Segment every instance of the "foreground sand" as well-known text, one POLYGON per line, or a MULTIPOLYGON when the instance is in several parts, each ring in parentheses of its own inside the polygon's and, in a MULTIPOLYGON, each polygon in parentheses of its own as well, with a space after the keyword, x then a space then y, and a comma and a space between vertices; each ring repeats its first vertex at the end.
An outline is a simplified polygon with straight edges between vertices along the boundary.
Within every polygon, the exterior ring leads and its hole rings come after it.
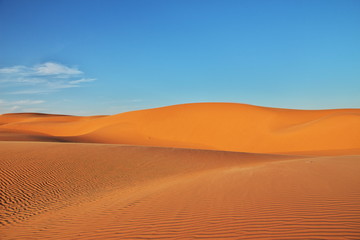
POLYGON ((289 239, 358 239, 360 235, 360 156, 310 157, 242 153, 199 150, 144 147, 97 144, 0 142, 1 167, 1 197, 2 215, 0 231, 2 239, 141 239, 193 238, 289 239))
POLYGON ((0 202, 0 239, 225 239, 360 239, 360 138, 359 109, 346 110, 306 111, 261 108, 247 105, 207 104, 193 104, 134 112, 111 116, 82 117, 38 114, 8 114, 0 116, 0 202), (244 149, 254 149, 256 153, 242 153, 244 149), (119 142, 138 145, 113 144, 119 142))

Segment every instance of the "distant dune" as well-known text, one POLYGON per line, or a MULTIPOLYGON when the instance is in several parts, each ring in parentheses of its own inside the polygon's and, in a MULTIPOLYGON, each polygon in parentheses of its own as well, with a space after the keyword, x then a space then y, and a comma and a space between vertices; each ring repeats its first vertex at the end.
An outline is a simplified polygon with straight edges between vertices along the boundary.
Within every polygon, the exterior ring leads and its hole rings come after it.
MULTIPOLYGON (((62 141, 129 144, 170 147, 176 147, 230 151, 266 153, 309 152, 338 152, 351 151, 360 154, 360 109, 312 110, 297 110, 268 108, 242 104, 224 103, 197 103, 195 104, 187 104, 130 112, 109 116, 81 117, 57 115, 35 114, 6 114, 0 116, 0 139, 9 140, 2 132, 7 131, 24 131, 25 136, 43 140, 44 133, 50 141, 62 141)), ((19 136, 20 141, 24 136, 19 136)))
POLYGON ((312 110, 292 110, 260 107, 241 104, 219 103, 196 103, 130 112, 109 116, 99 116, 85 117, 31 113, 6 114, 0 115, 0 239, 8 240, 69 239, 306 239, 360 239, 360 109, 312 110))

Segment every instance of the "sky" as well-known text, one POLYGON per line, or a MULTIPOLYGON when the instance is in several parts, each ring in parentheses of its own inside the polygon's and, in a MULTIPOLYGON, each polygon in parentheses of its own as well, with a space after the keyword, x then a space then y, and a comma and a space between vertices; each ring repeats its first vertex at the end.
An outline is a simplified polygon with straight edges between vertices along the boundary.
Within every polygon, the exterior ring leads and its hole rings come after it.
POLYGON ((63 0, 59 1, 39 0, 0 0, 0 113, 19 112, 38 112, 83 115, 114 114, 122 112, 191 102, 234 102, 273 107, 303 109, 360 108, 360 1, 356 0, 143 0, 63 0))

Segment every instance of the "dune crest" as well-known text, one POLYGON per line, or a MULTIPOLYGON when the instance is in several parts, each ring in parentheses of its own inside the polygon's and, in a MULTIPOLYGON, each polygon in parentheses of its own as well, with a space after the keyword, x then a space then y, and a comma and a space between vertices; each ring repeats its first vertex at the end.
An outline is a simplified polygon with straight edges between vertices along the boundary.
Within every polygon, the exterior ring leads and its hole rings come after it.
POLYGON ((350 149, 357 151, 360 147, 360 109, 306 110, 296 110, 261 107, 243 104, 227 103, 196 103, 178 105, 123 113, 110 116, 79 117, 73 116, 45 115, 27 114, 29 115, 10 114, 0 116, 0 131, 30 131, 51 136, 62 141, 129 144, 155 146, 189 148, 229 151, 267 153, 344 151, 350 149))

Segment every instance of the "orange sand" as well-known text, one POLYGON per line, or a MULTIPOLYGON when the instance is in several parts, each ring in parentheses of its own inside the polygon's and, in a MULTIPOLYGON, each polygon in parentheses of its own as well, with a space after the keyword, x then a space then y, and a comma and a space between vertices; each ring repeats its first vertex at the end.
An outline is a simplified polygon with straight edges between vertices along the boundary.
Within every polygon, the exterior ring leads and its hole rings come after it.
POLYGON ((311 111, 267 108, 238 104, 213 103, 179 105, 125 113, 109 116, 78 117, 74 116, 38 114, 0 114, 0 232, 0 239, 227 239, 360 239, 360 109, 315 110, 311 111))
POLYGON ((109 116, 81 117, 38 114, 8 114, 0 116, 0 130, 6 130, 29 131, 52 136, 65 141, 128 144, 170 147, 178 147, 232 151, 265 153, 331 151, 337 150, 360 149, 360 109, 312 110, 294 110, 258 107, 250 105, 225 103, 199 103, 195 104, 185 104, 153 109, 130 112, 109 116))

